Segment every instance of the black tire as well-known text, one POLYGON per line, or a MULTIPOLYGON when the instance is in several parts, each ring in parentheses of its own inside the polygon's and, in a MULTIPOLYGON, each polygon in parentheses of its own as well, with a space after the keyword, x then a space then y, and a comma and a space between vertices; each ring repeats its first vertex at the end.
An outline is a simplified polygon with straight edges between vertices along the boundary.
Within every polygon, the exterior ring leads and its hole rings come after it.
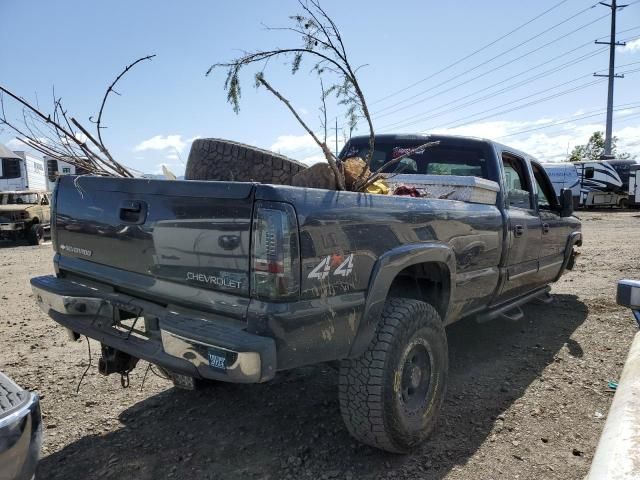
POLYGON ((360 441, 373 447, 396 453, 408 453, 423 442, 433 430, 444 398, 448 374, 448 350, 445 330, 439 315, 430 304, 417 300, 401 298, 390 298, 386 302, 378 330, 367 351, 358 359, 347 359, 342 362, 339 379, 339 398, 342 417, 351 435, 360 441), (415 361, 414 355, 421 358, 415 361))
POLYGON ((618 206, 622 209, 628 209, 629 207, 629 201, 627 198, 623 198, 619 200, 618 206))
POLYGON ((44 240, 44 227, 40 224, 32 224, 28 232, 27 237, 29 245, 40 245, 44 240))
POLYGON ((221 139, 196 139, 191 147, 186 168, 185 179, 190 180, 248 181, 276 184, 290 184, 293 176, 307 167, 303 164, 279 154, 240 143, 221 139))

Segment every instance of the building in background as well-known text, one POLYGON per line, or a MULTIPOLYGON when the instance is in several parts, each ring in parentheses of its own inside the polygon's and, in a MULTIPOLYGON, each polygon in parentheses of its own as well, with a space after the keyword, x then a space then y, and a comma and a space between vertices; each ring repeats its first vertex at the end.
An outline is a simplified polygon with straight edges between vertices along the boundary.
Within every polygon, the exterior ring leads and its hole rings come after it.
POLYGON ((48 190, 44 164, 43 160, 39 159, 24 151, 13 151, 0 143, 0 191, 44 190, 48 190))

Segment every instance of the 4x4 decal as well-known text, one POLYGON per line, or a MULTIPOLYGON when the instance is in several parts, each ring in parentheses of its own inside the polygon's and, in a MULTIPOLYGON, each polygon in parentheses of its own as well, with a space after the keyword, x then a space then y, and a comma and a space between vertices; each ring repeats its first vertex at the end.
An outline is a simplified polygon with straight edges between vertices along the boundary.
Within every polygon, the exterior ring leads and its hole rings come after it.
MULTIPOLYGON (((322 280, 328 277, 331 273, 332 264, 336 263, 335 261, 336 257, 330 255, 323 258, 321 262, 309 273, 308 278, 311 279, 317 279, 322 280)), ((333 272, 333 275, 346 277, 350 275, 353 269, 353 254, 350 254, 341 262, 333 272)))

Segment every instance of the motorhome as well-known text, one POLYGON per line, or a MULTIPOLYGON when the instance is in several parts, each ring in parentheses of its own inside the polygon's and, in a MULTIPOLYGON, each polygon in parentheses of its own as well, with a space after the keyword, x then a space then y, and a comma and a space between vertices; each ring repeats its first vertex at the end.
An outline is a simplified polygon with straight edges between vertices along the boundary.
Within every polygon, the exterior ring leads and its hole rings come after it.
POLYGON ((47 184, 45 176, 44 162, 26 152, 20 151, 13 151, 0 143, 0 191, 47 190, 47 184))
POLYGON ((629 198, 629 206, 636 208, 640 207, 640 163, 635 165, 631 165, 629 171, 629 186, 628 190, 629 198))
POLYGON ((630 160, 612 159, 614 160, 586 161, 574 162, 580 182, 580 206, 588 208, 599 206, 616 206, 624 208, 629 207, 629 179, 631 167, 637 164, 635 160, 630 160))

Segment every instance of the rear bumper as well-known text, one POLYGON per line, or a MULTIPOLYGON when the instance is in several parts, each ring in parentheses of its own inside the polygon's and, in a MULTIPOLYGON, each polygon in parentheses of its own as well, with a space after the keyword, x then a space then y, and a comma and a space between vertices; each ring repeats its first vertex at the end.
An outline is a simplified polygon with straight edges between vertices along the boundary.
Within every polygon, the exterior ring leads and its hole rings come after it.
POLYGON ((34 476, 38 462, 42 440, 42 433, 41 414, 38 395, 24 391, 8 378, 0 373, 0 416, 0 478, 23 479, 28 479, 34 476))
POLYGON ((276 373, 276 347, 274 339, 247 333, 240 322, 222 319, 217 321, 190 312, 186 313, 115 292, 105 292, 81 283, 51 276, 44 276, 31 279, 32 290, 39 305, 53 320, 75 333, 86 336, 130 355, 161 366, 169 370, 188 376, 239 383, 255 383, 270 380, 276 373), (113 324, 119 309, 138 312, 138 316, 151 316, 158 319, 159 336, 144 337, 127 333, 113 324), (225 358, 224 367, 210 364, 211 355, 225 358))

